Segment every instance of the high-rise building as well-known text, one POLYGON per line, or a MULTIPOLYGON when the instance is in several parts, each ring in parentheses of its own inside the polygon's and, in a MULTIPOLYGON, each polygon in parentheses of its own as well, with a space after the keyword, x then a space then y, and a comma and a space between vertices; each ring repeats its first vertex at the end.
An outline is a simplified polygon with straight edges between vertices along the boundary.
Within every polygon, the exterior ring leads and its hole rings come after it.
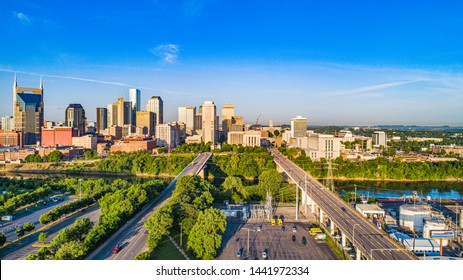
POLYGON ((157 146, 171 148, 169 149, 174 148, 178 145, 179 145, 179 138, 180 140, 179 133, 179 125, 176 123, 167 123, 165 124, 161 124, 156 126, 156 142, 157 146))
POLYGON ((14 117, 12 116, 5 116, 1 118, 1 129, 7 131, 14 130, 14 117))
POLYGON ((132 125, 133 123, 133 118, 132 103, 129 101, 125 101, 124 104, 123 111, 124 125, 132 125))
POLYGON ((234 106, 231 104, 225 104, 222 108, 222 130, 223 134, 225 137, 226 138, 232 124, 232 118, 233 118, 235 114, 234 110, 234 106))
POLYGON ((79 133, 80 136, 84 135, 86 131, 86 122, 85 111, 81 104, 70 104, 67 108, 65 112, 65 125, 69 127, 76 128, 78 129, 79 133))
POLYGON ((137 111, 141 111, 141 106, 140 102, 141 96, 141 91, 138 89, 137 89, 131 88, 133 89, 129 89, 129 100, 132 104, 132 110, 136 112, 137 111))
POLYGON ((124 98, 120 97, 117 102, 117 126, 123 127, 125 122, 124 121, 125 112, 124 111, 124 98))
POLYGON ((210 142, 214 145, 217 140, 217 131, 218 127, 217 120, 217 116, 216 107, 213 101, 204 101, 204 103, 202 106, 202 132, 203 136, 202 137, 204 142, 206 143, 210 142))
POLYGON ((178 109, 178 120, 179 122, 183 122, 185 125, 186 133, 190 135, 192 134, 192 132, 195 128, 194 122, 195 124, 196 107, 194 106, 179 106, 178 109))
POLYGON ((16 77, 15 75, 13 89, 13 97, 14 129, 23 133, 23 145, 33 145, 40 141, 41 141, 41 128, 44 122, 44 113, 43 90, 43 84, 41 78, 39 88, 32 88, 18 87, 16 77))
POLYGON ((308 125, 307 118, 306 118, 299 116, 295 117, 297 118, 292 118, 291 121, 291 137, 295 138, 300 137, 305 137, 307 133, 307 123, 308 125))
POLYGON ((151 136, 155 134, 156 121, 156 117, 155 113, 148 111, 137 111, 136 114, 137 123, 137 127, 146 127, 147 129, 147 134, 151 136))
POLYGON ((107 127, 110 127, 118 124, 118 103, 116 102, 112 103, 107 105, 107 127))
POLYGON ((385 132, 383 131, 374 131, 372 138, 374 145, 379 147, 380 146, 386 147, 387 143, 387 137, 385 132))
POLYGON ((146 107, 146 111, 154 112, 156 115, 156 125, 159 125, 164 123, 163 118, 163 101, 161 97, 159 96, 152 96, 148 101, 146 107))
POLYGON ((108 126, 108 121, 107 123, 108 117, 108 112, 107 108, 97 108, 97 119, 96 132, 99 133, 101 132, 99 131, 105 130, 108 126))

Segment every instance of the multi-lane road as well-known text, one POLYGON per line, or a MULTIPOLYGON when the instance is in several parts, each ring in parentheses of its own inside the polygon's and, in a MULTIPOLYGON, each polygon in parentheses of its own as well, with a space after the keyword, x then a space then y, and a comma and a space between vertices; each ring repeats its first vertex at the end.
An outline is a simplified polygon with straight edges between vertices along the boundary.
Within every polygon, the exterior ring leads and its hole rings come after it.
POLYGON ((336 227, 340 229, 354 244, 355 247, 361 250, 364 256, 368 259, 395 260, 412 260, 417 258, 415 256, 405 251, 403 247, 389 238, 385 233, 376 227, 348 205, 339 197, 334 194, 319 182, 309 175, 306 172, 275 149, 271 149, 270 151, 277 165, 283 169, 293 181, 299 184, 300 188, 304 193, 304 187, 303 182, 308 178, 307 182, 308 194, 330 219, 334 221, 336 227))
POLYGON ((197 174, 204 168, 204 166, 211 155, 204 153, 198 155, 160 194, 158 197, 146 205, 141 211, 122 227, 103 244, 92 253, 87 259, 99 260, 108 259, 129 260, 133 260, 136 255, 147 250, 147 242, 148 234, 144 226, 144 224, 155 211, 164 205, 171 196, 176 184, 178 178, 186 175, 197 174), (116 254, 112 254, 112 250, 117 244, 122 244, 122 250, 116 254))
MULTIPOLYGON (((37 243, 40 232, 37 232, 7 247, 0 250, 0 259, 5 260, 20 260, 25 258, 29 254, 36 254, 38 248, 31 245, 37 243)), ((76 219, 89 218, 92 223, 97 223, 101 213, 98 203, 84 210, 86 212, 79 212, 69 217, 58 223, 53 225, 45 230, 43 230, 49 234, 48 240, 52 240, 59 232, 61 230, 72 225, 76 219)))

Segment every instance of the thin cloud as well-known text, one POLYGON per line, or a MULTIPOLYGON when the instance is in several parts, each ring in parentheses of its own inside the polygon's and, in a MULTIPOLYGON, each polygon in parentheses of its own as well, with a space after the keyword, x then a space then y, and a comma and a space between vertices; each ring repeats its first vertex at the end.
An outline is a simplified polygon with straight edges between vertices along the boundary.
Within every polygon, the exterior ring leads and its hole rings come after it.
POLYGON ((151 90, 152 88, 140 86, 132 85, 124 83, 118 82, 99 80, 92 79, 79 77, 71 76, 64 76, 47 74, 30 72, 18 71, 7 69, 0 68, 0 72, 16 73, 20 73, 30 75, 45 77, 57 78, 74 80, 81 81, 96 83, 112 85, 118 86, 135 88, 144 89, 149 89, 151 90))
POLYGON ((385 83, 374 85, 363 87, 353 89, 345 91, 334 93, 329 96, 333 97, 337 97, 344 96, 355 95, 363 93, 392 88, 408 84, 413 83, 424 81, 426 81, 424 79, 420 79, 418 80, 413 80, 401 81, 385 83))
POLYGON ((166 62, 170 63, 174 63, 177 60, 179 51, 179 46, 175 44, 160 44, 156 46, 156 47, 149 50, 151 53, 159 57, 166 62))
POLYGON ((13 11, 13 15, 19 20, 25 23, 30 23, 31 21, 29 17, 24 14, 25 13, 13 11))

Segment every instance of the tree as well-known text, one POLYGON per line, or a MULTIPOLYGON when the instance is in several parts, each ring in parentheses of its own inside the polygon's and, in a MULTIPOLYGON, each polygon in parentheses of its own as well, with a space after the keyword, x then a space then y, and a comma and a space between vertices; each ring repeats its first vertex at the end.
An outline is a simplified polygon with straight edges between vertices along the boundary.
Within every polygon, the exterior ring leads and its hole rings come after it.
POLYGON ((187 245, 195 253, 198 258, 205 259, 214 259, 220 246, 221 246, 222 236, 226 228, 226 218, 223 212, 217 209, 211 207, 200 213, 197 220, 190 233, 187 245))
POLYGON ((46 232, 41 232, 38 237, 38 241, 41 243, 45 243, 47 239, 48 235, 48 233, 46 232))
POLYGON ((85 160, 86 159, 98 159, 99 157, 97 152, 89 149, 87 149, 84 153, 85 160))
POLYGON ((36 260, 37 258, 37 256, 33 254, 28 254, 25 259, 26 260, 36 260))
POLYGON ((47 160, 47 162, 59 162, 61 160, 62 154, 60 151, 56 151, 56 150, 52 152, 46 156, 47 160))
POLYGON ((2 231, 0 234, 0 247, 4 245, 5 244, 7 239, 6 240, 6 236, 2 231))
POLYGON ((135 260, 150 260, 150 253, 146 251, 145 252, 139 253, 139 254, 135 256, 135 260))
POLYGON ((281 174, 276 170, 267 170, 262 172, 262 173, 259 177, 259 181, 258 185, 260 189, 266 192, 268 192, 274 197, 278 192, 281 184, 282 178, 281 174))
POLYGON ((37 252, 37 259, 39 260, 43 260, 47 259, 47 257, 52 255, 51 251, 47 248, 45 247, 40 248, 37 252))
POLYGON ((22 237, 25 233, 25 231, 23 227, 17 227, 15 231, 15 233, 16 233, 18 237, 22 237))
POLYGON ((33 230, 34 228, 35 230, 35 225, 32 223, 26 223, 23 225, 24 231, 29 232, 33 230))
POLYGON ((155 212, 147 221, 144 225, 149 233, 148 242, 148 248, 152 249, 156 247, 161 239, 163 235, 168 234, 170 229, 173 224, 172 212, 172 208, 168 203, 155 212))
POLYGON ((74 260, 81 259, 85 256, 86 252, 85 248, 82 243, 81 243, 77 241, 69 241, 71 242, 64 243, 58 250, 55 254, 55 259, 60 260, 74 260))
POLYGON ((278 137, 280 135, 280 131, 278 130, 274 130, 274 132, 273 133, 275 137, 278 137))

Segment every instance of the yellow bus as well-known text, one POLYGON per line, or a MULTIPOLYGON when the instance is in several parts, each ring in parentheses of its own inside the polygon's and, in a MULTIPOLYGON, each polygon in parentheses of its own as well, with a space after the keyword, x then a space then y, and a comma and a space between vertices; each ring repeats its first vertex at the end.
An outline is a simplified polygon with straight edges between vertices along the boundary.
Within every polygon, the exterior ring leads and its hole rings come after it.
POLYGON ((309 233, 311 236, 314 236, 319 233, 322 233, 322 230, 320 228, 316 227, 314 228, 310 228, 309 233))

